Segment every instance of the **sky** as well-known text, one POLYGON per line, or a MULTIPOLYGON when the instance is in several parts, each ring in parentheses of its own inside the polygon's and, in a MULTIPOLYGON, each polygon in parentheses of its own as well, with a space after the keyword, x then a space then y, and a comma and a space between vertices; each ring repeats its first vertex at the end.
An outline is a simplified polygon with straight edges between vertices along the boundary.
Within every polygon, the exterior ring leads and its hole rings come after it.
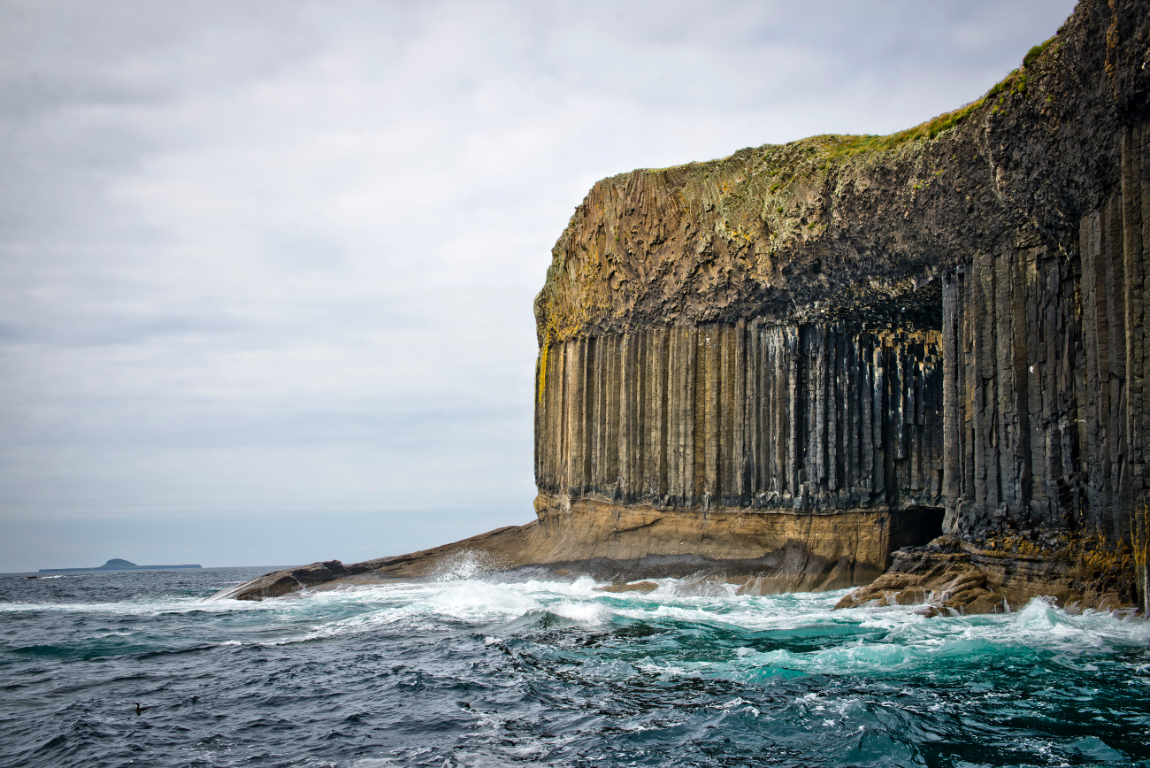
POLYGON ((595 180, 639 167, 665 167, 824 133, 890 134, 975 100, 1019 63, 1030 47, 1052 36, 1074 8, 1069 0, 914 2, 354 2, 0 0, 0 573, 98 564, 117 556, 142 564, 285 565, 335 558, 348 562, 416 550, 533 519, 532 392, 536 347, 532 303, 567 220, 595 180))

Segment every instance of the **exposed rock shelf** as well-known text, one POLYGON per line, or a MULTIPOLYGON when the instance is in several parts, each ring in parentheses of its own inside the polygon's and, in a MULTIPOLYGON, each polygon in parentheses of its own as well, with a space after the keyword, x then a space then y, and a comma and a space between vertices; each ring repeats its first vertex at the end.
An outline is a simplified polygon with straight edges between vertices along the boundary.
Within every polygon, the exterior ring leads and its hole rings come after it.
POLYGON ((1084 558, 1065 553, 1034 553, 1021 555, 981 549, 954 537, 941 537, 927 546, 893 552, 893 563, 887 572, 870 584, 847 595, 838 604, 837 608, 920 605, 929 615, 1002 612, 1020 607, 1037 597, 1049 598, 1074 612, 1089 609, 1134 612, 1123 598, 1122 574, 1094 567, 1084 558))
POLYGON ((1088 541, 1110 573, 1096 605, 1146 598, 1146 497, 1150 416, 1144 403, 1150 339, 1145 330, 1150 274, 1143 255, 1150 231, 1150 1, 1084 0, 1058 34, 980 101, 890 137, 820 136, 786 145, 744 149, 723 160, 623 174, 596 183, 560 238, 535 308, 540 349, 536 394, 536 523, 411 556, 349 566, 343 579, 418 577, 434 573, 436 560, 469 549, 506 568, 544 566, 630 579, 697 570, 759 590, 820 589, 871 583, 901 547, 923 545, 943 531, 960 543, 961 553, 900 554, 876 588, 899 601, 930 594, 946 572, 985 591, 960 605, 965 610, 993 610, 1005 595, 1048 588, 1067 601, 1084 582, 1073 560, 1051 556, 1040 569, 1019 552, 1054 535, 1078 552, 1088 541), (1014 554, 990 549, 995 536, 1015 541, 1014 554))
POLYGON ((590 575, 600 580, 621 583, 645 578, 693 577, 701 581, 738 584, 743 592, 756 594, 841 588, 870 582, 881 574, 892 551, 927 537, 923 525, 937 527, 939 521, 911 513, 850 512, 821 515, 780 513, 766 514, 750 509, 721 509, 702 515, 693 510, 672 510, 583 499, 568 506, 542 494, 536 502, 539 519, 526 525, 501 529, 433 549, 345 566, 337 560, 272 573, 218 593, 217 598, 260 599, 285 595, 302 590, 389 581, 446 578, 462 573, 518 571, 522 575, 537 575, 541 569, 561 576, 590 575))

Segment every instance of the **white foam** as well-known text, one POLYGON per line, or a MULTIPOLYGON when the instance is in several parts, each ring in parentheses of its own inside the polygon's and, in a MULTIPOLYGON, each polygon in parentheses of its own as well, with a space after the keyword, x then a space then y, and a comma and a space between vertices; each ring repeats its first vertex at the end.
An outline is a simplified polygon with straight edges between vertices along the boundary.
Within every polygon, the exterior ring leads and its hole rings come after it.
POLYGON ((595 625, 602 624, 605 616, 609 615, 610 611, 606 606, 591 602, 563 601, 550 607, 550 611, 557 615, 577 622, 584 625, 595 625))
POLYGON ((930 657, 954 655, 1021 644, 1072 653, 1114 645, 1144 644, 1150 637, 1150 623, 1127 621, 1088 611, 1075 617, 1043 601, 1034 601, 1016 614, 928 618, 911 609, 900 607, 831 611, 841 593, 794 594, 762 597, 739 595, 682 595, 684 582, 662 579, 650 594, 597 592, 594 580, 505 582, 458 578, 430 583, 379 585, 313 594, 305 603, 320 601, 334 608, 342 603, 358 603, 361 614, 324 623, 323 633, 364 631, 380 624, 417 621, 430 626, 443 619, 482 624, 512 620, 537 612, 548 612, 582 625, 597 626, 619 619, 707 624, 761 631, 844 625, 883 633, 883 643, 864 641, 801 655, 801 660, 777 651, 775 656, 758 654, 746 648, 735 651, 733 660, 756 658, 756 666, 782 666, 814 671, 848 668, 891 668, 925 661, 930 657))
POLYGON ((157 615, 163 613, 190 613, 194 612, 215 613, 227 613, 246 610, 268 610, 271 605, 249 601, 229 601, 217 603, 202 603, 199 598, 176 599, 132 602, 78 603, 12 603, 0 602, 0 614, 7 613, 41 612, 113 614, 138 616, 157 615))
POLYGON ((1092 652, 1113 647, 1146 646, 1150 639, 1150 622, 1125 620, 1091 610, 1075 616, 1038 599, 1012 614, 927 618, 910 607, 897 606, 833 611, 833 606, 846 591, 766 596, 735 595, 731 589, 700 595, 697 582, 661 578, 652 592, 603 593, 595 581, 585 577, 572 581, 531 580, 516 583, 484 577, 483 563, 463 556, 445 568, 436 581, 349 586, 332 590, 303 592, 261 602, 225 600, 206 604, 193 598, 115 603, 0 603, 0 614, 28 612, 96 613, 140 616, 193 612, 224 616, 256 612, 280 623, 279 638, 263 642, 288 643, 375 631, 392 626, 431 631, 446 629, 446 623, 476 626, 488 644, 501 642, 499 625, 546 612, 580 626, 597 627, 620 621, 675 622, 758 632, 801 630, 814 636, 846 634, 845 642, 821 643, 822 650, 759 652, 750 647, 733 648, 721 663, 677 663, 674 667, 655 665, 649 670, 660 675, 732 675, 739 676, 897 669, 938 663, 939 658, 1005 652, 1020 646, 1054 651, 1069 664, 1087 670, 1092 652))

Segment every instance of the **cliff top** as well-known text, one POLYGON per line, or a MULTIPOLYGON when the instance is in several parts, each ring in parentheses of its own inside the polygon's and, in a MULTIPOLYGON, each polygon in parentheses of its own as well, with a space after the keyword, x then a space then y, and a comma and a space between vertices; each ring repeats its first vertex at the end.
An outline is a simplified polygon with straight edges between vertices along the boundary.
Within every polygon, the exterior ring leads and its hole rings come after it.
POLYGON ((1079 219, 1117 179, 1118 131, 1104 128, 1139 121, 1147 114, 1150 72, 1142 67, 1150 57, 1150 9, 1144 0, 1084 0, 1054 38, 1032 49, 1022 64, 980 100, 890 136, 821 135, 786 144, 742 149, 725 158, 662 169, 640 169, 596 182, 556 243, 544 287, 534 303, 540 344, 580 335, 624 331, 632 328, 754 318, 781 321, 887 304, 900 310, 916 306, 915 292, 943 270, 979 253, 1035 245, 1068 249, 1079 219))

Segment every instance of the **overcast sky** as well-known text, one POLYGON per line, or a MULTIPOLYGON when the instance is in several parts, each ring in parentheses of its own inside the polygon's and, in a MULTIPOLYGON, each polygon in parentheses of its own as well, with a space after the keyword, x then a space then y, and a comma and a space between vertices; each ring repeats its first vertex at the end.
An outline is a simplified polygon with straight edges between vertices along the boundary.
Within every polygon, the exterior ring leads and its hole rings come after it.
POLYGON ((114 556, 141 563, 288 564, 336 557, 348 562, 421 548, 532 519, 532 380, 536 352, 532 308, 555 241, 594 180, 638 167, 664 167, 820 133, 890 133, 972 101, 1019 63, 1029 47, 1051 36, 1074 8, 1069 0, 926 2, 286 2, 63 2, 0 2, 0 571, 98 564, 114 556))

